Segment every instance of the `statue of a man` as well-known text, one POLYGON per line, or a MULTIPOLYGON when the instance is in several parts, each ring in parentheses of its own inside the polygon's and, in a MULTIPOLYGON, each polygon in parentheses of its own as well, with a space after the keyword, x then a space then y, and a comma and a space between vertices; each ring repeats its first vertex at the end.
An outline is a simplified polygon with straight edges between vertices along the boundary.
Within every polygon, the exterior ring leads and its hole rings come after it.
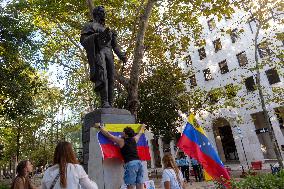
POLYGON ((90 80, 95 83, 95 91, 100 93, 101 101, 101 108, 111 108, 113 99, 114 75, 114 58, 112 50, 125 64, 127 60, 125 53, 121 52, 121 51, 116 39, 117 37, 116 33, 105 26, 105 18, 106 14, 103 6, 99 6, 93 9, 93 16, 94 20, 86 24, 81 32, 81 37, 80 42, 87 52, 87 56, 90 69, 90 80))

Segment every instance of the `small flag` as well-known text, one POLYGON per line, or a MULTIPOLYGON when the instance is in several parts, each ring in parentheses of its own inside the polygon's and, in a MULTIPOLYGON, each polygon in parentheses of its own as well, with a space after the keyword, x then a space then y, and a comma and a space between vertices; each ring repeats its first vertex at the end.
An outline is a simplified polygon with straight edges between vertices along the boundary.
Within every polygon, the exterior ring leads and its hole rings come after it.
POLYGON ((186 154, 195 159, 201 164, 204 169, 206 173, 206 179, 210 180, 211 178, 215 180, 221 181, 230 179, 230 177, 222 162, 219 157, 214 148, 205 134, 204 130, 199 126, 193 114, 190 114, 188 121, 181 137, 178 142, 177 146, 186 153, 186 154))
MULTIPOLYGON (((118 158, 122 160, 123 160, 123 158, 121 154, 120 149, 118 145, 107 138, 100 132, 98 132, 98 139, 102 152, 104 160, 105 159, 114 158, 118 158)), ((138 133, 141 127, 141 124, 105 124, 105 130, 107 130, 111 134, 115 136, 120 137, 122 136, 123 129, 127 127, 131 127, 135 132, 136 133, 138 133)), ((149 148, 147 140, 145 134, 143 133, 140 137, 138 142, 137 143, 137 152, 139 157, 141 161, 146 161, 151 159, 149 151, 149 148)))

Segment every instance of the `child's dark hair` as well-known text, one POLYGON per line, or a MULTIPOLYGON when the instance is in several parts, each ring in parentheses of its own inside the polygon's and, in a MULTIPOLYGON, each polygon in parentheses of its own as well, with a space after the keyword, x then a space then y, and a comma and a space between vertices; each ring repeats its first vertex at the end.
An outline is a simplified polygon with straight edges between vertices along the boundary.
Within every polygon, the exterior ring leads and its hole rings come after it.
POLYGON ((18 176, 24 177, 25 175, 25 170, 24 170, 26 167, 29 160, 23 160, 22 162, 21 160, 18 164, 16 168, 16 172, 18 176))
POLYGON ((126 137, 134 137, 135 135, 135 133, 133 129, 129 127, 125 127, 127 128, 124 128, 123 132, 128 136, 126 137))
POLYGON ((19 179, 23 180, 21 179, 25 178, 24 187, 25 188, 30 188, 31 184, 29 179, 27 175, 24 174, 26 174, 25 169, 27 166, 27 162, 28 164, 29 160, 24 160, 19 162, 16 168, 16 172, 17 174, 13 181, 11 185, 11 189, 14 189, 15 187, 16 181, 17 183, 19 179))

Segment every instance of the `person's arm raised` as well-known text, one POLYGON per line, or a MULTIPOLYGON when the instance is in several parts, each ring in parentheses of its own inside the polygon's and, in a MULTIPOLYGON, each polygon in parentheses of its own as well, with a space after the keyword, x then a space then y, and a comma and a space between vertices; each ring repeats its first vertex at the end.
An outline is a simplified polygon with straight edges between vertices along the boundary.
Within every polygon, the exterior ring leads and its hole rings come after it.
POLYGON ((102 134, 109 139, 114 142, 118 144, 120 146, 118 147, 123 147, 124 143, 124 140, 122 138, 118 137, 115 136, 110 133, 106 130, 104 128, 100 123, 94 123, 96 124, 92 127, 99 129, 102 134))
POLYGON ((136 142, 136 144, 139 140, 139 139, 144 132, 145 128, 145 124, 142 124, 139 132, 138 133, 134 138, 136 142))

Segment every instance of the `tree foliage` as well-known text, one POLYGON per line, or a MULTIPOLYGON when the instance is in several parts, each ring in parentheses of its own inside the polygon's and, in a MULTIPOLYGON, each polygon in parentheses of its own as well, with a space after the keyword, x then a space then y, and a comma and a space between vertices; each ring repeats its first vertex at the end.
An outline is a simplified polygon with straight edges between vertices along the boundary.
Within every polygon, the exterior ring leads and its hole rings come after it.
POLYGON ((189 43, 198 40, 202 27, 197 20, 201 16, 217 15, 219 19, 224 15, 229 15, 235 10, 229 0, 221 0, 211 1, 205 0, 191 1, 187 0, 159 1, 152 0, 142 1, 135 0, 117 1, 108 0, 104 1, 93 0, 86 1, 64 0, 54 1, 30 0, 24 1, 8 1, 5 8, 1 8, 0 49, 0 60, 5 66, 1 67, 1 72, 7 79, 2 81, 0 99, 3 104, 0 108, 1 114, 1 134, 7 136, 2 140, 7 144, 11 142, 10 156, 15 149, 23 156, 29 152, 48 157, 53 144, 54 138, 58 139, 71 130, 77 129, 82 114, 99 106, 97 97, 92 91, 92 84, 89 80, 87 59, 83 48, 79 45, 80 31, 85 22, 91 19, 89 15, 91 4, 98 5, 103 4, 107 11, 107 25, 118 32, 119 42, 127 53, 129 61, 125 66, 116 59, 117 80, 116 103, 129 109, 135 114, 139 105, 138 88, 141 98, 141 106, 139 120, 149 124, 155 134, 170 135, 175 132, 176 123, 178 119, 177 110, 187 103, 181 102, 184 90, 184 78, 179 69, 172 64, 186 55, 189 43), (58 83, 64 81, 63 91, 49 86, 37 69, 46 70, 53 66, 59 67, 58 83), (72 114, 70 119, 63 121, 57 121, 58 113, 64 105, 72 114), (40 151, 29 151, 37 147, 40 151), (140 89, 138 82, 142 81, 140 89), (27 146, 24 141, 28 141, 27 146))
POLYGON ((139 95, 141 104, 141 108, 139 109, 138 116, 139 121, 146 124, 150 127, 152 132, 157 136, 161 135, 167 137, 174 137, 176 133, 178 133, 177 127, 179 127, 181 120, 179 114, 179 110, 184 109, 188 104, 183 104, 182 98, 185 91, 185 84, 186 75, 182 73, 181 69, 175 65, 168 63, 164 63, 159 66, 153 70, 149 77, 141 82, 140 86, 139 95))
MULTIPOLYGON (((118 32, 120 43, 127 53, 129 60, 128 65, 122 65, 121 62, 116 62, 117 65, 118 75, 123 77, 117 77, 124 87, 128 94, 127 100, 139 104, 137 95, 129 93, 135 93, 140 74, 147 70, 149 66, 154 66, 165 60, 167 51, 173 61, 177 55, 182 55, 187 49, 188 42, 197 38, 202 27, 198 22, 198 17, 202 15, 207 16, 215 14, 221 17, 232 13, 233 9, 229 1, 221 1, 210 2, 203 0, 193 2, 184 0, 166 1, 153 1, 153 8, 148 21, 138 17, 143 14, 147 7, 150 1, 128 1, 92 1, 95 6, 103 4, 107 11, 107 25, 118 32), (144 43, 142 48, 137 49, 135 46, 138 39, 140 24, 148 22, 144 43), (136 60, 135 55, 139 50, 142 55, 136 60)), ((86 21, 89 20, 89 11, 87 2, 67 1, 51 1, 47 4, 39 0, 21 1, 15 4, 19 10, 33 16, 33 22, 44 39, 44 47, 41 49, 44 55, 43 60, 46 64, 58 64, 64 66, 66 73, 65 78, 69 84, 66 88, 66 95, 74 105, 75 104, 83 110, 88 108, 92 105, 95 98, 92 94, 92 87, 88 79, 88 68, 85 53, 78 42, 81 28, 86 21), (75 96, 77 100, 74 100, 75 96)))
MULTIPOLYGON (((59 139, 64 138, 64 133, 66 134, 68 130, 64 128, 60 120, 55 123, 54 119, 57 117, 59 109, 64 105, 62 91, 57 88, 50 86, 42 71, 38 69, 38 64, 41 60, 39 54, 41 44, 35 28, 29 15, 15 9, 15 4, 10 4, 1 8, 0 17, 1 24, 0 29, 0 73, 1 77, 0 84, 0 145, 4 148, 1 150, 0 165, 4 165, 11 160, 27 158, 35 158, 37 163, 50 159, 54 146, 59 139), (60 124, 60 129, 54 130, 56 124, 60 124)), ((69 121, 69 123, 63 123, 73 128, 74 123, 69 121)))

